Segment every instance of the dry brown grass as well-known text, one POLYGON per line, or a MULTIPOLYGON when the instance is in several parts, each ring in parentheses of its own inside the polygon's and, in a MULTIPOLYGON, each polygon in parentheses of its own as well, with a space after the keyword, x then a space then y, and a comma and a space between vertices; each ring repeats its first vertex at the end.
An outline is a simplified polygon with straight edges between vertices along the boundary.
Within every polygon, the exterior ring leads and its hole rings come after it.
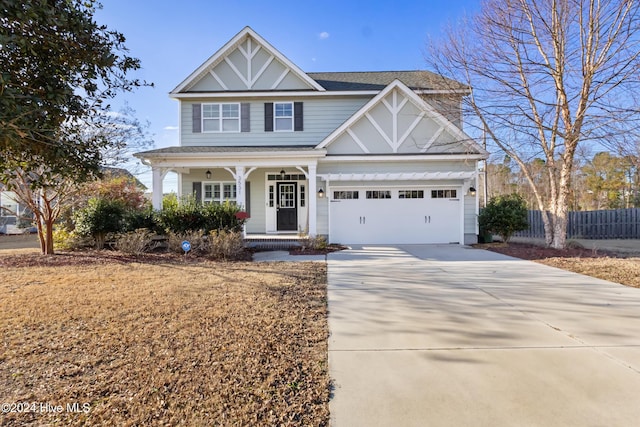
POLYGON ((538 260, 538 262, 555 267, 570 271, 606 280, 634 287, 640 287, 640 258, 623 258, 599 257, 597 258, 550 258, 538 260))
POLYGON ((628 257, 624 254, 619 254, 576 247, 560 250, 528 244, 514 243, 505 244, 501 243, 495 243, 476 246, 515 257, 535 261, 547 265, 586 275, 634 287, 640 287, 640 257, 628 257))
POLYGON ((1 425, 108 425, 131 426, 166 425, 328 425, 329 379, 327 369, 326 266, 320 263, 279 263, 269 264, 201 262, 195 263, 110 260, 52 265, 11 266, 4 254, 3 278, 0 288, 0 334, 3 338, 0 350, 0 403, 34 402, 62 406, 76 402, 91 405, 88 413, 13 413, 0 415, 1 425))

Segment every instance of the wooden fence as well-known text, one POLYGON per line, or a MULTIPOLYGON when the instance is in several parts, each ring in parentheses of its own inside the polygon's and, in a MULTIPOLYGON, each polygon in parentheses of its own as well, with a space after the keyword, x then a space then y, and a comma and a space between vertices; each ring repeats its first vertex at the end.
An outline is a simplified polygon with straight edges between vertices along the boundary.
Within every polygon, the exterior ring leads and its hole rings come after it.
MULTIPOLYGON (((567 238, 594 239, 640 239, 640 208, 632 208, 628 209, 609 210, 589 211, 573 211, 568 213, 568 217, 567 238)), ((544 238, 544 226, 542 220, 542 216, 540 211, 528 211, 529 230, 516 233, 513 236, 540 238, 544 238)))

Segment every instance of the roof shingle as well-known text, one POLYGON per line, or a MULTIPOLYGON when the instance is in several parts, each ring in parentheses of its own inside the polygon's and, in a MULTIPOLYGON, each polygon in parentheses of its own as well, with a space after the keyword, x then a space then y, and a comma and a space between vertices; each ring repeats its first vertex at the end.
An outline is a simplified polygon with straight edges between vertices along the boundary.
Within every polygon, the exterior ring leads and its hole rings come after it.
POLYGON ((311 72, 306 74, 321 85, 328 91, 362 91, 375 90, 380 91, 397 79, 410 88, 414 90, 464 90, 469 88, 458 82, 428 71, 420 70, 412 71, 391 71, 369 72, 311 72))

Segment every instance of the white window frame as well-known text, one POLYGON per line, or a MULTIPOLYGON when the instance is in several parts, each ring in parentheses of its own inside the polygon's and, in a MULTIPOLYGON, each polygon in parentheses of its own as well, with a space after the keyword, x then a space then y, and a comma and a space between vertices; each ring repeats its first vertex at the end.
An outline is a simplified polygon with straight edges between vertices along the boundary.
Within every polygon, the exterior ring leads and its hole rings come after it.
POLYGON ((294 132, 294 114, 295 116, 294 107, 294 102, 273 102, 273 132, 294 132), (291 110, 291 116, 277 116, 277 105, 289 105, 291 110), (290 129, 278 129, 277 124, 277 119, 290 119, 290 129))
POLYGON ((232 181, 207 181, 202 183, 202 203, 207 204, 214 203, 221 204, 225 202, 231 202, 235 203, 237 200, 237 189, 236 182, 232 181), (225 197, 225 187, 226 185, 230 186, 230 197, 225 197), (207 197, 207 193, 206 188, 207 185, 211 185, 211 197, 207 197))
POLYGON ((201 128, 203 133, 239 133, 241 129, 241 108, 240 103, 202 103, 201 123, 201 128), (224 117, 224 106, 230 106, 232 105, 237 107, 237 117, 224 117), (211 117, 209 118, 205 117, 205 106, 217 106, 218 110, 218 117, 211 117), (206 120, 218 122, 218 130, 206 130, 205 123, 206 120), (232 130, 224 130, 225 121, 227 122, 233 120, 237 120, 237 128, 232 130))

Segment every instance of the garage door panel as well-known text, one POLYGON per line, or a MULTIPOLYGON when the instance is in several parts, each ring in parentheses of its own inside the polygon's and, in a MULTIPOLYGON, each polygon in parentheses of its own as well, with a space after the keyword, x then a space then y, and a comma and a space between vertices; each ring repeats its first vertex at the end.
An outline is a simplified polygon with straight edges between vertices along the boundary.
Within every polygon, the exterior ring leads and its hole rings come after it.
POLYGON ((424 198, 398 198, 398 190, 392 190, 392 199, 366 199, 366 191, 370 188, 352 188, 348 190, 359 191, 359 199, 331 200, 330 207, 331 222, 330 231, 330 240, 335 243, 356 244, 450 243, 460 241, 460 199, 433 199, 429 188, 423 188, 424 198))

